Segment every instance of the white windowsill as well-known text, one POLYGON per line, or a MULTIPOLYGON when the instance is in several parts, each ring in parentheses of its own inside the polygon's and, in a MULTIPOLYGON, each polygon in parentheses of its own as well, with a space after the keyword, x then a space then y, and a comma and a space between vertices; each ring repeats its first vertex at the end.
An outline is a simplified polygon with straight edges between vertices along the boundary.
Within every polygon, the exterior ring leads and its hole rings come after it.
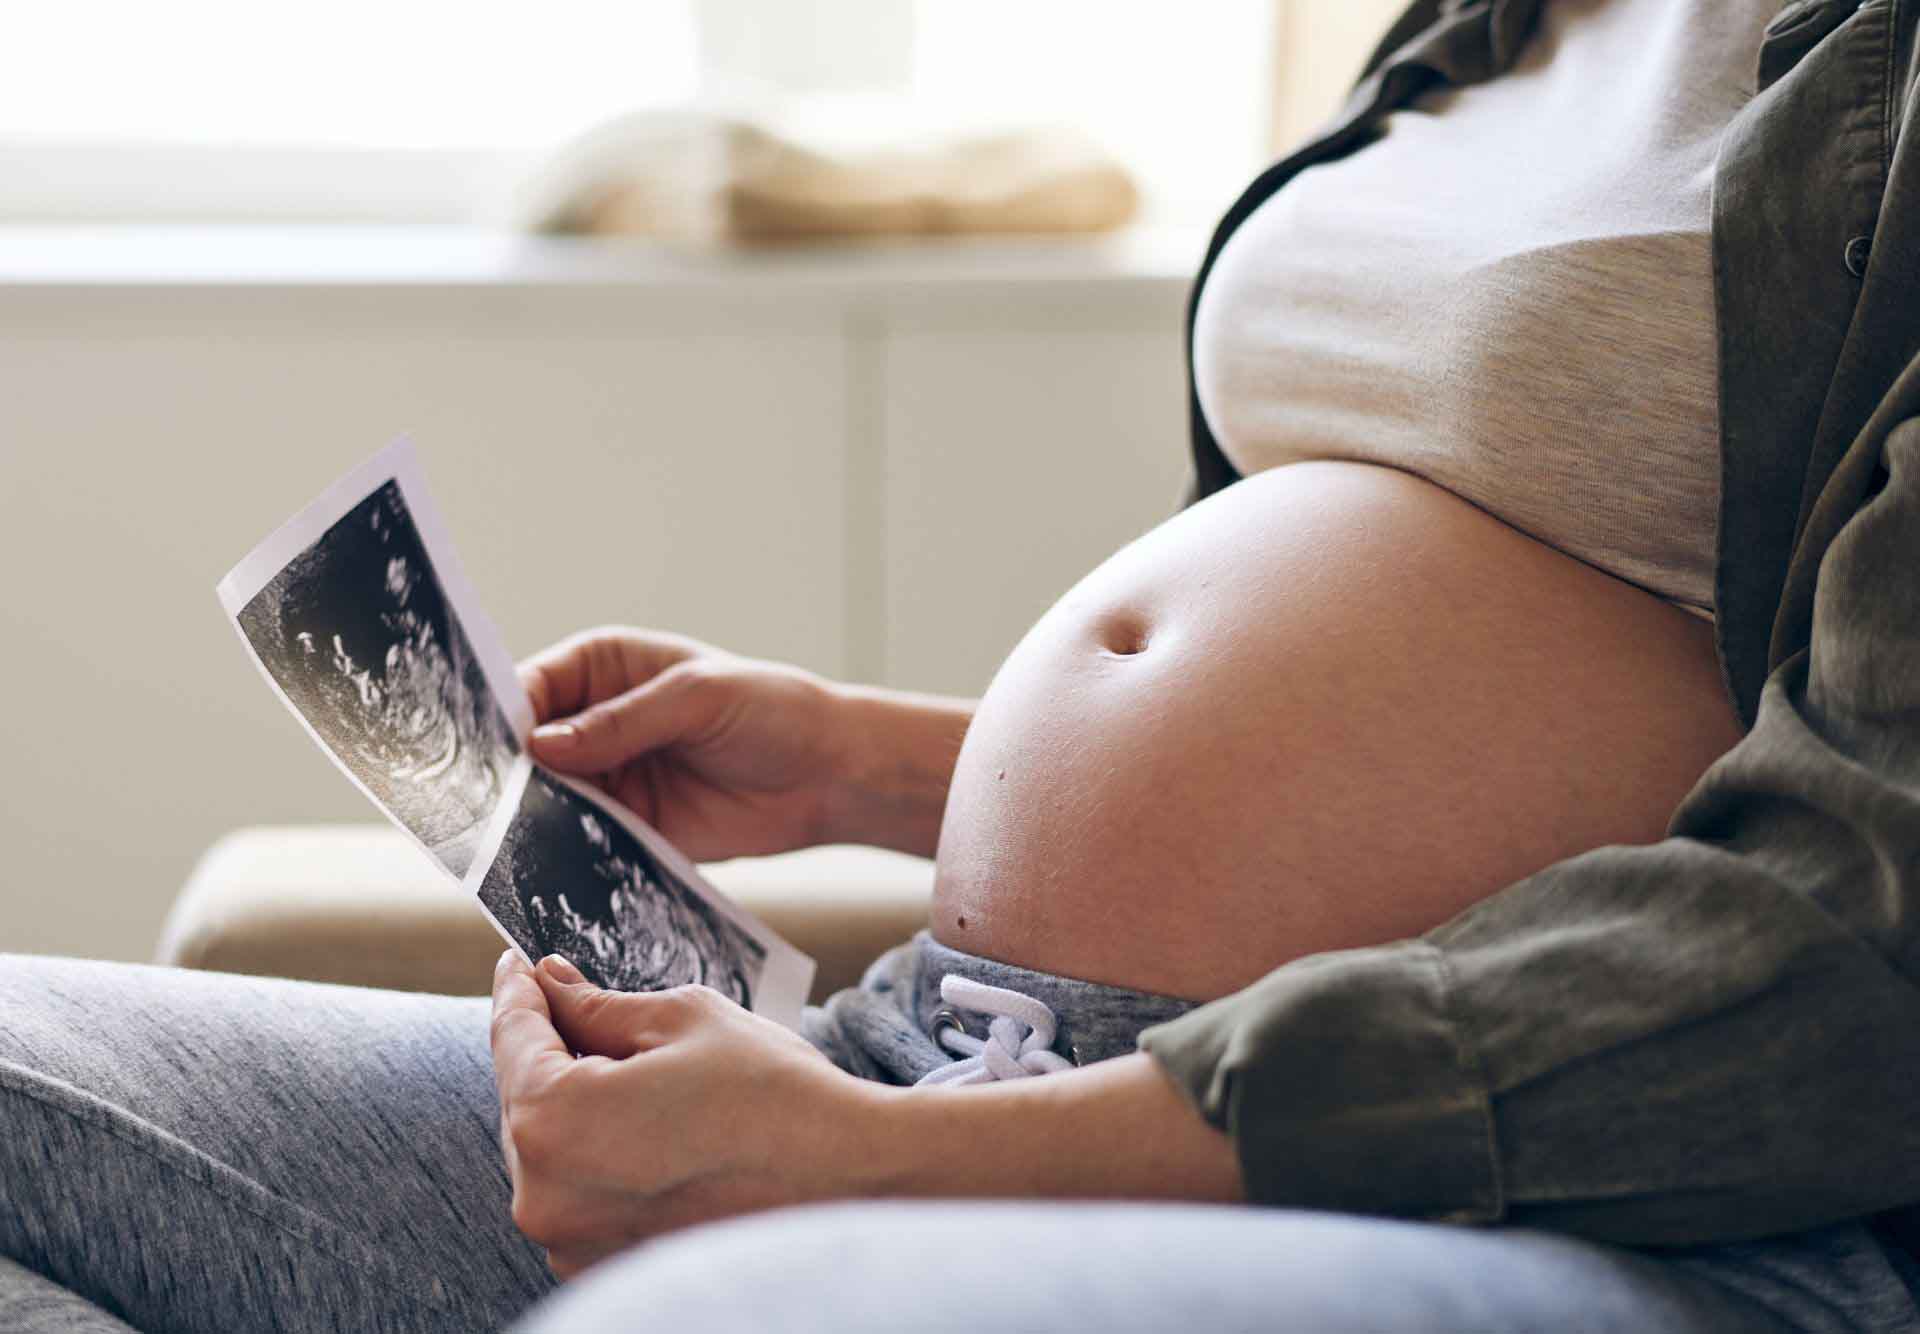
POLYGON ((655 293, 810 296, 820 300, 964 292, 970 296, 1022 292, 1064 297, 1082 289, 1160 297, 1189 285, 1208 239, 1204 229, 1141 227, 1093 239, 955 239, 799 247, 781 250, 687 253, 651 241, 540 237, 449 226, 124 226, 0 226, 0 289, 119 288, 637 289, 655 293))

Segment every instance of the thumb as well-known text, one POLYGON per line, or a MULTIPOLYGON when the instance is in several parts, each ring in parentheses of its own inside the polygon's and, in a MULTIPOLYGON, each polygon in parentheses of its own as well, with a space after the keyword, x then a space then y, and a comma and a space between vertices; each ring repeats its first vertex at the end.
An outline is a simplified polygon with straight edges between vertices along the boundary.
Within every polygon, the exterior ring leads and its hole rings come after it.
POLYGON ((600 774, 699 732, 711 722, 721 703, 719 692, 698 687, 709 678, 675 667, 638 686, 565 719, 552 721, 534 730, 529 741, 535 758, 558 771, 579 775, 600 774))
POLYGON ((645 995, 608 990, 589 983, 573 965, 557 954, 543 959, 536 973, 547 999, 553 1027, 576 1053, 620 1060, 658 1047, 665 1037, 655 1031, 657 1018, 645 995))

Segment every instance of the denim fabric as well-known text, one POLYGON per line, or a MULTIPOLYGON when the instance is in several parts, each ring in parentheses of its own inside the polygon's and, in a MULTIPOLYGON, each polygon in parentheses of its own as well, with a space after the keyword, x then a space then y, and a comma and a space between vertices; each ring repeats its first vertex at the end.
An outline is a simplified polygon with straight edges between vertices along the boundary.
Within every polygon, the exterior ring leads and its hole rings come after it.
POLYGON ((790 1211, 692 1232, 624 1256, 564 1291, 518 1327, 522 1334, 621 1334, 639 1327, 730 1334, 776 1329, 797 1334, 965 1334, 985 1330, 1041 1334, 1278 1331, 1329 1334, 1895 1334, 1920 1328, 1879 1252, 1851 1225, 1746 1249, 1718 1273, 1620 1249, 1522 1229, 1476 1229, 1290 1211, 1166 1205, 981 1204, 858 1205, 790 1211))

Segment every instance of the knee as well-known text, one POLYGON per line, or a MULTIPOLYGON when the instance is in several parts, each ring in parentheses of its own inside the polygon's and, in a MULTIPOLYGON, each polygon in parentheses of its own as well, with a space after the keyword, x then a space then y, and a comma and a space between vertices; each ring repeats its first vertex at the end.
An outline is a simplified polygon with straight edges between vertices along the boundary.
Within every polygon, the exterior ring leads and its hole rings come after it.
POLYGON ((45 956, 0 954, 0 1059, 38 1066, 42 1058, 57 1051, 63 1042, 71 1044, 99 1027, 103 1014, 111 1011, 109 998, 88 985, 86 961, 45 956), (79 1012, 80 1000, 91 992, 96 999, 90 1016, 79 1012))
POLYGON ((700 1228, 638 1248, 591 1271, 535 1310, 518 1329, 521 1334, 593 1334, 630 1329, 633 1310, 644 1307, 658 1329, 697 1329, 715 1334, 771 1329, 898 1332, 901 1300, 908 1292, 924 1292, 933 1261, 915 1241, 893 1228, 892 1253, 877 1267, 872 1251, 882 1232, 876 1216, 898 1214, 900 1206, 856 1205, 804 1208, 700 1228))
POLYGON ((519 1334, 625 1331, 641 1308, 659 1329, 698 1329, 718 1334, 775 1328, 809 1334, 894 1334, 905 1325, 930 1334, 999 1328, 1144 1334, 1171 1328, 1284 1328, 1343 1334, 1374 1330, 1507 1332, 1554 1329, 1753 1329, 1751 1309, 1730 1310, 1727 1297, 1641 1257, 1544 1235, 1281 1211, 1199 1206, 948 1203, 877 1203, 799 1209, 695 1230, 643 1248, 596 1269, 529 1315, 519 1334))
MULTIPOLYGON (((988 1329, 1077 1330, 1090 1327, 1131 1334, 1188 1324, 1209 1328, 1259 1327, 1272 1315, 1274 1270, 1303 1286, 1316 1265, 1287 1262, 1285 1239, 1270 1234, 1285 1216, 1242 1208, 948 1202, 853 1204, 798 1209, 696 1230, 638 1249, 591 1272, 531 1315, 520 1334, 630 1329, 633 1310, 644 1308, 662 1329, 690 1328, 722 1334, 776 1328, 808 1334, 894 1334, 905 1325, 932 1334, 988 1329)), ((1310 1325, 1328 1332, 1363 1327, 1335 1322, 1310 1325)), ((1294 1302, 1295 1315, 1317 1304, 1294 1302)), ((1322 1260, 1336 1247, 1321 1245, 1322 1260)))

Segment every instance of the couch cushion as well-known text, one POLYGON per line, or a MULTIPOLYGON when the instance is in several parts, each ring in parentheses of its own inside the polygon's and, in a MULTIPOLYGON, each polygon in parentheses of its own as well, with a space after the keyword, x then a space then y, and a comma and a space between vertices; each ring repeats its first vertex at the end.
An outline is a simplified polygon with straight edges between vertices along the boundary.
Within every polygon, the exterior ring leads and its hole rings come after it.
MULTIPOLYGON (((158 962, 195 968, 454 994, 484 993, 503 942, 468 896, 446 882, 427 858, 395 830, 378 824, 249 828, 227 835, 205 854, 170 913, 157 953, 158 962)), ((856 982, 867 961, 924 925, 933 870, 926 860, 865 847, 824 847, 767 858, 741 859, 702 867, 712 882, 819 961, 815 998, 856 982)))

